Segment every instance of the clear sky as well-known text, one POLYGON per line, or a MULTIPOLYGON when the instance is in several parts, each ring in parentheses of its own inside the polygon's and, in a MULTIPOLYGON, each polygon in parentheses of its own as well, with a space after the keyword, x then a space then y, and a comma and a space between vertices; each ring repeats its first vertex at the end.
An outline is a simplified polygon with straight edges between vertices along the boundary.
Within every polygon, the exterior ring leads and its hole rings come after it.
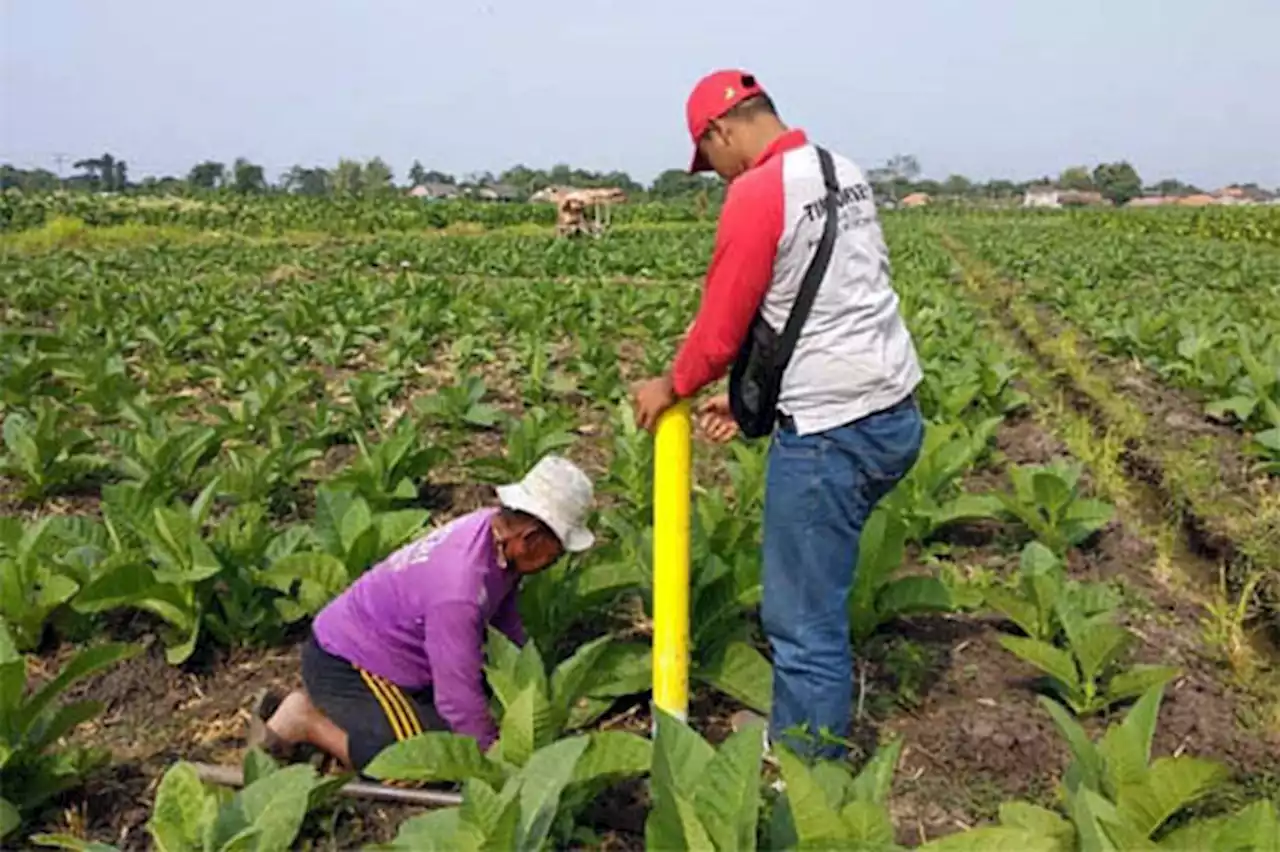
POLYGON ((915 153, 927 176, 1034 178, 1076 164, 1128 157, 1147 182, 1174 175, 1211 188, 1234 180, 1280 186, 1280 0, 823 0, 703 0, 522 0, 220 0, 0 0, 0 162, 53 168, 59 152, 72 159, 109 152, 130 162, 130 176, 185 172, 197 160, 249 157, 273 174, 294 164, 331 165, 340 157, 384 157, 402 180, 411 160, 454 173, 567 163, 588 169, 625 169, 642 182, 689 159, 683 109, 688 89, 700 75, 722 65, 752 69, 776 98, 784 119, 870 168, 896 153, 915 153))

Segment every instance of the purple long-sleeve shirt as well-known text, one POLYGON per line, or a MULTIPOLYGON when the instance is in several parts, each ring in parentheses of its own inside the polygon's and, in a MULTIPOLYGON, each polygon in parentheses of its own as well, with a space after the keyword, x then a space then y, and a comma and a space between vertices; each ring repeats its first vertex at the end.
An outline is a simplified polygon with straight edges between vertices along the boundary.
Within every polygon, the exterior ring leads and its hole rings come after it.
POLYGON ((519 573, 501 566, 490 526, 497 509, 483 509, 461 517, 400 549, 366 573, 318 614, 312 627, 317 643, 325 650, 409 690, 432 686, 437 711, 456 733, 473 736, 484 751, 498 738, 483 686, 483 650, 486 639, 486 625, 491 624, 522 646, 526 636, 516 607, 519 573))

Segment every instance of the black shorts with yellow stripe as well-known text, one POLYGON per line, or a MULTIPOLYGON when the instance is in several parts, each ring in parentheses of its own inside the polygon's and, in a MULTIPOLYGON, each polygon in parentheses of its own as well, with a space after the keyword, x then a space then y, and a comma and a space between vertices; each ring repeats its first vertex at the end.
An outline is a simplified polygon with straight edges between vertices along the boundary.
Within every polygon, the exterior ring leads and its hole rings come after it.
POLYGON ((393 743, 410 738, 429 730, 450 730, 434 708, 432 689, 408 690, 324 650, 311 635, 302 649, 301 666, 304 685, 312 703, 347 733, 349 755, 355 770, 360 771, 382 750, 393 743))

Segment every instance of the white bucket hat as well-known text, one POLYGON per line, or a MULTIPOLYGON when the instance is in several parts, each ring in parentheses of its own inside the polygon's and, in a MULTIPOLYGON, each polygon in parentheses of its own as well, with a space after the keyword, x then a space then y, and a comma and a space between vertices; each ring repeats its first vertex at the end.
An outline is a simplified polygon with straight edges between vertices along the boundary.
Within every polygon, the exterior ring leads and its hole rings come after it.
POLYGON ((585 525, 585 521, 592 508, 593 498, 593 486, 586 474, 577 465, 558 455, 547 455, 540 459, 520 482, 499 486, 496 490, 501 504, 510 509, 525 512, 543 521, 557 536, 567 552, 581 552, 591 547, 595 539, 594 535, 585 525))

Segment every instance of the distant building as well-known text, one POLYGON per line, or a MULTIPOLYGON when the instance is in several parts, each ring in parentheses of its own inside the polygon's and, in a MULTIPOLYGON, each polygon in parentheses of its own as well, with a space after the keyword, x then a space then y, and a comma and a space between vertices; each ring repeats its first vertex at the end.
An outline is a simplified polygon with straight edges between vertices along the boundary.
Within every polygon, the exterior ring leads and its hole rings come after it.
POLYGON ((511 185, 498 183, 478 187, 472 192, 474 198, 487 201, 508 202, 519 201, 521 197, 521 192, 511 185))
POLYGON ((548 203, 557 204, 565 197, 573 192, 573 187, 565 186, 549 186, 534 192, 528 200, 532 203, 548 203))
POLYGON ((529 199, 530 203, 552 203, 558 205, 568 197, 578 197, 587 203, 624 203, 628 200, 625 191, 616 187, 603 187, 577 188, 569 186, 551 186, 539 190, 531 195, 529 199))
POLYGON ((1111 203, 1100 193, 1095 191, 1066 190, 1051 186, 1039 185, 1028 188, 1024 196, 1023 207, 1032 208, 1053 208, 1087 206, 1106 206, 1111 203))
POLYGON ((1255 185, 1244 186, 1232 185, 1218 190, 1212 194, 1220 204, 1238 204, 1245 205, 1265 203, 1271 200, 1271 193, 1255 185))
POLYGON ((1142 196, 1130 200, 1125 206, 1128 207, 1149 207, 1164 206, 1177 203, 1177 197, 1159 196, 1142 196))
POLYGON ((432 182, 415 186, 409 192, 410 197, 421 198, 428 200, 443 200, 457 198, 460 194, 458 187, 452 184, 436 183, 432 182))
POLYGON ((927 193, 919 192, 915 192, 904 197, 900 202, 901 206, 910 208, 926 206, 930 204, 932 199, 927 193))
POLYGON ((1107 206, 1111 203, 1098 191, 1086 191, 1066 190, 1059 193, 1058 200, 1061 206, 1107 206))
POLYGON ((1176 203, 1180 206, 1210 206, 1216 204, 1216 199, 1211 195, 1200 193, 1182 197, 1178 199, 1176 203))
POLYGON ((1022 206, 1029 208, 1056 208, 1061 206, 1060 196, 1061 192, 1055 186, 1030 186, 1025 193, 1022 206))

